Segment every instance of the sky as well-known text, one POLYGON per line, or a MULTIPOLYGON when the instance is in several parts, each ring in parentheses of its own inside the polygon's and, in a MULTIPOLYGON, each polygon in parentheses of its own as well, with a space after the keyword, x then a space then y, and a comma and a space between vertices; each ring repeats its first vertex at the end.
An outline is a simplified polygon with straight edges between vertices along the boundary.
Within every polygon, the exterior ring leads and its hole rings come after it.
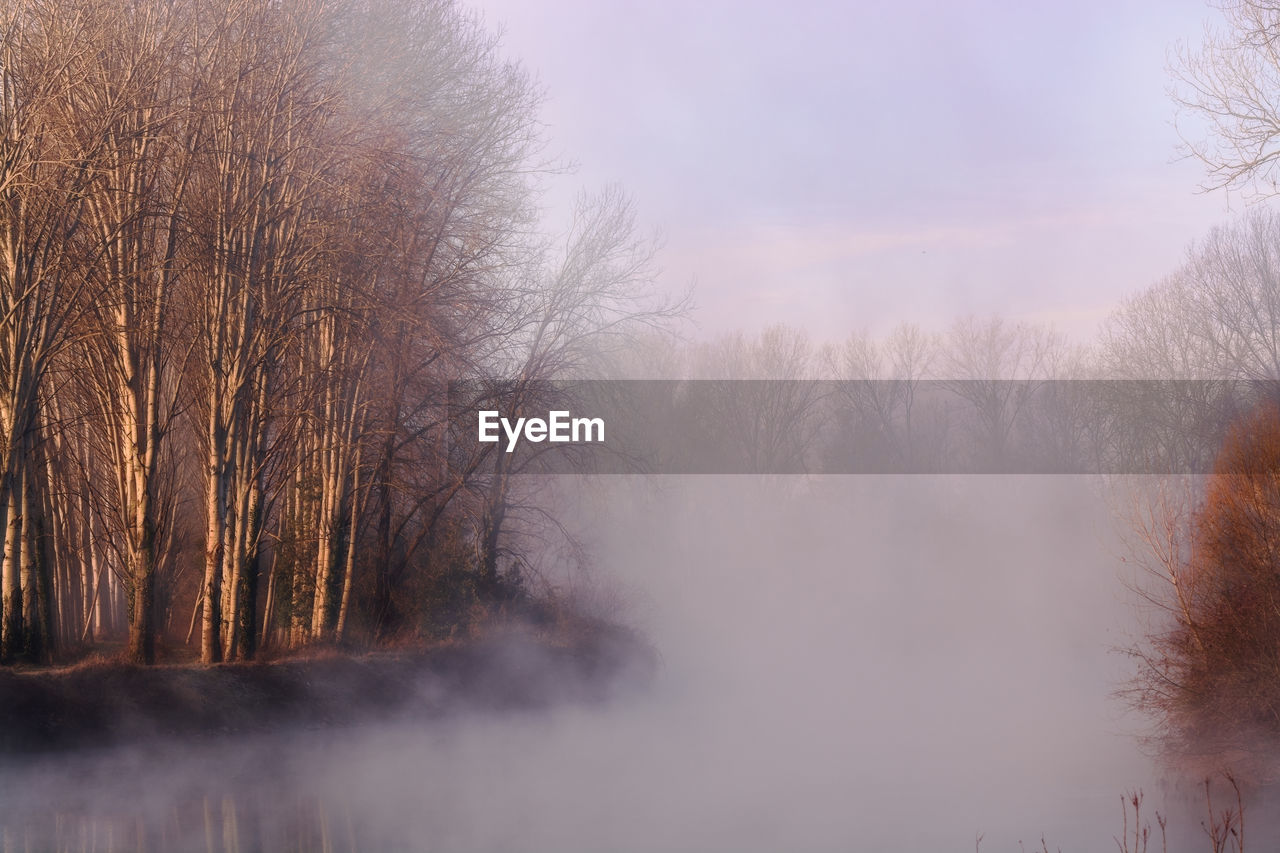
POLYGON ((1204 168, 1179 154, 1179 124, 1194 137, 1194 117, 1180 117, 1168 92, 1175 46, 1200 44, 1205 24, 1221 14, 1201 0, 1084 0, 1075 4, 864 0, 842 3, 705 0, 701 3, 473 0, 486 25, 501 32, 504 53, 523 64, 544 86, 548 152, 576 163, 574 174, 556 180, 546 198, 548 221, 565 221, 575 192, 618 182, 634 197, 642 223, 662 236, 660 283, 674 291, 693 285, 699 335, 787 322, 829 341, 859 330, 879 335, 904 320, 939 329, 958 316, 992 314, 1050 323, 1084 341, 1119 300, 1176 270, 1192 242, 1246 209, 1240 198, 1200 191, 1204 168))

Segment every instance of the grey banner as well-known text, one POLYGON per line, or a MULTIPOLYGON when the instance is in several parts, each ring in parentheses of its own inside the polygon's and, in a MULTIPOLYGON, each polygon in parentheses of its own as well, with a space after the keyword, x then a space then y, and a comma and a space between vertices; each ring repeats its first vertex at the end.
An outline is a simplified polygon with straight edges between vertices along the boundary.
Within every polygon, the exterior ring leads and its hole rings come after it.
POLYGON ((947 474, 970 473, 1035 474, 1186 474, 1211 472, 1227 437, 1266 429, 1280 399, 1279 383, 1243 381, 1063 380, 821 380, 600 380, 573 382, 465 381, 449 385, 447 407, 449 465, 496 465, 513 474, 947 474))

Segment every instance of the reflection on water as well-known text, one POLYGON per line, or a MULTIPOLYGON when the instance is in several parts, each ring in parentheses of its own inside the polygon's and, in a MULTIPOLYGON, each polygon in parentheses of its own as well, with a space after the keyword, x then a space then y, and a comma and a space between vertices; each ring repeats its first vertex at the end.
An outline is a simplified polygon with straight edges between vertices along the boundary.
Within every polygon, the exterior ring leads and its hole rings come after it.
POLYGON ((315 797, 299 797, 286 806, 278 803, 265 812, 254 801, 224 794, 219 801, 208 797, 174 807, 170 815, 163 820, 136 814, 90 814, 56 811, 38 812, 24 816, 7 815, 3 831, 3 851, 50 851, 54 853, 143 853, 147 851, 200 851, 207 853, 253 853, 257 851, 291 851, 325 853, 348 853, 375 848, 360 845, 350 811, 339 804, 328 804, 315 797))
POLYGON ((200 851, 204 853, 252 853, 256 851, 338 852, 387 849, 380 844, 361 843, 362 829, 351 808, 341 800, 312 789, 297 763, 322 745, 312 736, 275 741, 259 740, 249 743, 213 742, 190 748, 173 744, 73 756, 53 757, 5 767, 0 775, 0 836, 3 853, 50 851, 57 853, 124 853, 200 851))

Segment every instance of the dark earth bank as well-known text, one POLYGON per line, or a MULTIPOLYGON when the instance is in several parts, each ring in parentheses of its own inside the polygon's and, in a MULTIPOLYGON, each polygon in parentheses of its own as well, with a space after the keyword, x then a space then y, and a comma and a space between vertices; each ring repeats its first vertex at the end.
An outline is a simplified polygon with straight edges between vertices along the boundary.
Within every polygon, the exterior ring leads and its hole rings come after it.
POLYGON ((185 739, 350 725, 389 720, 431 719, 462 711, 533 709, 561 703, 604 701, 620 690, 646 682, 656 667, 655 653, 633 632, 609 625, 561 639, 516 629, 491 632, 482 638, 411 651, 382 652, 353 656, 336 654, 264 663, 143 667, 116 663, 95 663, 60 669, 17 671, 0 669, 0 755, 14 756, 113 746, 155 739, 185 739))

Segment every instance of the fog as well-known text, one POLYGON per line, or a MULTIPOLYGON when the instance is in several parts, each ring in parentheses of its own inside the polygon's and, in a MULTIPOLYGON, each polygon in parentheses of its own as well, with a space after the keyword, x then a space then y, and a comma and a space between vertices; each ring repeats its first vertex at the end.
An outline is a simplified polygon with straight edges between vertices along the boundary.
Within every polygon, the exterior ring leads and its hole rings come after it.
MULTIPOLYGON (((327 731, 171 750, 121 750, 10 766, 0 782, 10 840, 60 827, 64 838, 129 837, 143 822, 163 849, 239 849, 240 838, 289 838, 305 849, 476 851, 599 850, 966 850, 1018 850, 1020 846, 1081 851, 1108 849, 1122 830, 1120 796, 1132 788, 1146 790, 1145 812, 1173 810, 1178 831, 1200 833, 1198 803, 1184 802, 1140 747, 1141 724, 1112 694, 1130 672, 1121 648, 1139 628, 1124 583, 1124 548, 1107 491, 1093 477, 821 477, 817 478, 679 477, 660 479, 597 477, 577 481, 575 521, 597 556, 593 598, 640 629, 661 657, 656 677, 615 692, 611 700, 523 712, 460 714, 441 721, 327 731)), ((1202 836, 1172 849, 1204 848, 1202 836)))
MULTIPOLYGON (((1145 820, 1170 815, 1169 851, 1206 848, 1197 782, 1162 768, 1146 736, 1169 734, 1117 696, 1136 674, 1131 646, 1146 639, 1118 491, 1132 472, 1208 473, 1220 445, 1204 428, 1245 425, 1221 383, 1272 382, 1280 373, 1280 216, 1259 212, 1217 231, 1230 199, 1275 198, 1277 107, 1276 14, 1225 3, 1226 29, 1199 48, 1201 0, 958 9, 947 4, 626 4, 301 3, 188 3, 10 3, 0 57, 7 153, 0 157, 0 330, 0 513, 8 518, 0 630, 0 850, 729 851, 1106 850, 1128 824, 1123 797, 1145 791, 1145 820), (618 446, 568 449, 557 468, 536 427, 491 448, 485 424, 545 412, 567 412, 577 380, 635 375, 664 384, 602 382, 623 413, 573 404, 618 446), (598 690, 600 647, 629 639, 628 625, 658 664, 621 668, 598 690), (418 663, 381 682, 350 675, 370 660, 418 663), (72 662, 113 686, 84 690, 59 667, 72 662), (439 651, 454 651, 452 672, 429 672, 439 651), (39 702, 3 689, 26 678, 39 702)), ((1187 506, 1165 567, 1208 675, 1217 662, 1178 586, 1182 568, 1237 587, 1238 554, 1195 540, 1204 514, 1187 506)), ((1253 700, 1249 665, 1218 680, 1180 678, 1165 708, 1215 722, 1266 703, 1253 700)), ((1238 603, 1271 613, 1280 585, 1205 608, 1234 628, 1238 603)), ((1273 488, 1261 538, 1270 558, 1280 490, 1273 488)), ((1265 805, 1250 799, 1249 837, 1264 838, 1265 805)))

